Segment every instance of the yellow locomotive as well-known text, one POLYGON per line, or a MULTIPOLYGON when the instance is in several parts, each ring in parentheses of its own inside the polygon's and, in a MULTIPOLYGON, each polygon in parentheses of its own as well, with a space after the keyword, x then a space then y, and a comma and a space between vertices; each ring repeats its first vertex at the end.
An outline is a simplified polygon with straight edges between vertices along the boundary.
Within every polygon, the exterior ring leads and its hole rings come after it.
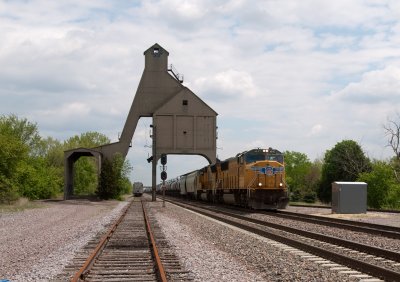
POLYGON ((285 180, 284 155, 279 151, 271 148, 267 149, 259 149, 259 148, 237 154, 236 156, 215 164, 207 166, 199 170, 183 175, 177 180, 178 184, 176 188, 181 196, 222 203, 228 203, 255 209, 284 209, 287 205, 289 200, 287 186, 285 180))

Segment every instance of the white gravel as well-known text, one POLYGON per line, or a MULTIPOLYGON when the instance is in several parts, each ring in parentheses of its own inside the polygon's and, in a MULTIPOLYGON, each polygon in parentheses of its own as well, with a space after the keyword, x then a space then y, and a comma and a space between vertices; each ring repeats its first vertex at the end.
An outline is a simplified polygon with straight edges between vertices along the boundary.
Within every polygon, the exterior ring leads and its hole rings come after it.
POLYGON ((396 252, 400 252, 400 245, 398 239, 393 239, 371 234, 343 229, 336 227, 332 227, 299 221, 271 216, 264 214, 260 214, 254 213, 247 216, 253 218, 280 225, 287 226, 298 229, 330 236, 342 239, 376 247, 396 252))
POLYGON ((0 279, 8 279, 12 281, 47 281, 62 272, 64 266, 74 257, 74 253, 88 242, 94 235, 100 231, 116 217, 127 203, 114 201, 92 202, 85 200, 75 200, 71 201, 65 201, 46 203, 44 208, 26 210, 22 212, 1 214, 0 219, 0 279))
POLYGON ((295 212, 304 214, 308 214, 325 217, 335 218, 349 220, 378 224, 400 227, 400 213, 373 212, 362 213, 358 214, 334 214, 331 209, 325 208, 300 207, 296 206, 288 206, 286 210, 291 212, 295 212))
POLYGON ((162 208, 160 203, 152 203, 155 215, 163 232, 168 240, 175 248, 178 255, 187 269, 192 271, 195 281, 358 281, 360 279, 332 270, 328 267, 323 268, 317 264, 290 251, 286 251, 272 241, 226 226, 173 205, 167 203, 166 208, 162 208))
MULTIPOLYGON (((166 208, 162 208, 161 202, 149 203, 166 238, 175 249, 176 253, 187 270, 191 271, 195 281, 356 281, 360 279, 326 267, 322 267, 302 256, 273 243, 272 241, 231 228, 178 207, 167 203, 166 208)), ((117 202, 61 201, 63 202, 46 203, 45 208, 28 210, 16 213, 0 214, 0 279, 8 279, 12 281, 47 281, 55 278, 73 258, 74 254, 118 215, 127 202, 117 202)))

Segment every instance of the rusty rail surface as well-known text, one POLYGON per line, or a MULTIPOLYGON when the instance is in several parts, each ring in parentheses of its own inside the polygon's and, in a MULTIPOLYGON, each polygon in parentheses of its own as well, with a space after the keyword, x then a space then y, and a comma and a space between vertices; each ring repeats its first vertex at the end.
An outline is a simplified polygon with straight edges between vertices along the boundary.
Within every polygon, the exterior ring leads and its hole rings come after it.
POLYGON ((132 205, 133 201, 124 209, 124 210, 120 217, 119 218, 109 230, 102 238, 94 250, 86 260, 82 266, 79 270, 74 276, 71 280, 71 282, 76 282, 84 278, 87 272, 93 264, 95 260, 98 256, 114 232, 125 216, 130 206, 132 205))
MULTIPOLYGON (((71 263, 64 268, 64 272, 57 276, 56 281, 152 281, 193 281, 191 272, 182 267, 179 259, 174 252, 164 235, 153 213, 149 214, 149 208, 153 208, 153 205, 144 203, 146 200, 141 199, 141 205, 136 197, 124 210, 119 218, 107 232, 105 235, 99 235, 94 238, 81 250, 77 253, 71 263)), ((158 208, 156 204, 155 208, 156 212, 158 208)))
POLYGON ((286 219, 290 219, 322 225, 336 227, 343 229, 372 234, 395 239, 400 239, 400 228, 398 227, 386 225, 362 222, 344 219, 326 217, 307 214, 304 214, 287 211, 282 211, 280 210, 276 212, 261 212, 259 213, 286 219))
POLYGON ((147 232, 150 239, 154 257, 156 262, 156 267, 158 271, 159 276, 162 282, 167 282, 166 274, 164 268, 164 267, 161 261, 157 247, 151 228, 149 220, 144 205, 143 201, 141 201, 144 217, 146 225, 147 232))
MULTIPOLYGON (((386 281, 400 281, 400 272, 380 266, 378 266, 378 261, 373 264, 342 254, 338 253, 334 250, 324 247, 313 246, 310 242, 289 238, 285 235, 281 235, 259 227, 260 226, 266 226, 274 228, 278 228, 287 232, 304 236, 303 231, 295 230, 292 228, 269 223, 227 212, 213 208, 185 203, 169 199, 168 201, 174 204, 195 212, 212 218, 259 235, 282 243, 293 247, 313 254, 334 262, 338 263, 371 275, 376 277, 380 277, 386 281), (259 226, 254 226, 248 225, 248 222, 258 225, 259 226)), ((380 253, 377 249, 373 249, 376 256, 389 257, 396 262, 400 262, 400 254, 383 250, 380 253)), ((341 245, 345 241, 330 237, 331 242, 328 243, 341 245), (342 241, 342 243, 334 242, 333 241, 342 241)), ((350 246, 351 242, 347 240, 346 245, 352 249, 359 249, 356 244, 352 247, 350 246)), ((314 239, 321 240, 324 235, 314 234, 314 239)), ((369 253, 373 247, 368 247, 364 245, 363 247, 368 249, 369 253)), ((312 232, 306 232, 310 234, 312 232)))

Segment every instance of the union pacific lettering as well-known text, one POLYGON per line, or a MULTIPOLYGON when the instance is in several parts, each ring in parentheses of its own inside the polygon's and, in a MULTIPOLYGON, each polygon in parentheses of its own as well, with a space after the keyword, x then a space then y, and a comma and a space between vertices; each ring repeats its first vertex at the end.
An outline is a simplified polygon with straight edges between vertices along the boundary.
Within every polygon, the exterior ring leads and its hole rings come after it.
POLYGON ((250 168, 254 171, 256 171, 260 173, 260 174, 273 175, 278 174, 282 174, 284 171, 284 167, 274 167, 270 166, 262 167, 254 166, 250 168))

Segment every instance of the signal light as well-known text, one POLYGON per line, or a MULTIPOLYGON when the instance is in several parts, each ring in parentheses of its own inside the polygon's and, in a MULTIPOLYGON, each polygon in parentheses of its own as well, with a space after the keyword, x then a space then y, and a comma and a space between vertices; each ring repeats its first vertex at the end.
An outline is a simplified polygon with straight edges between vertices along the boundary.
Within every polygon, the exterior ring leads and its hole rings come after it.
POLYGON ((162 165, 166 165, 167 161, 167 155, 165 154, 161 154, 161 163, 162 165))

